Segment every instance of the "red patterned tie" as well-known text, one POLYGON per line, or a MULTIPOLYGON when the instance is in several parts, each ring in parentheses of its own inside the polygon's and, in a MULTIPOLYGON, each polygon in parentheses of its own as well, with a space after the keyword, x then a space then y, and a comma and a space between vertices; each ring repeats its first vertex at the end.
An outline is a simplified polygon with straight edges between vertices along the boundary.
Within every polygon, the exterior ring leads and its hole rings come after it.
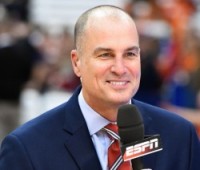
POLYGON ((105 131, 109 134, 109 136, 111 139, 111 143, 108 149, 108 164, 109 170, 131 170, 132 168, 130 162, 124 162, 121 153, 119 143, 119 138, 120 140, 118 133, 118 126, 114 124, 111 123, 104 127, 105 131))

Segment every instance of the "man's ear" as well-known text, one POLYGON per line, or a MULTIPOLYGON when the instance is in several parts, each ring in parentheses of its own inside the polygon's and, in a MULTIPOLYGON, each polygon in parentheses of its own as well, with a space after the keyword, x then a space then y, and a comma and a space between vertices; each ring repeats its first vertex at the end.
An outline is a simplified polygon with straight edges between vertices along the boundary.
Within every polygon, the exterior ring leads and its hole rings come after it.
POLYGON ((81 77, 80 66, 80 57, 79 59, 80 55, 79 57, 78 54, 77 49, 76 51, 75 49, 71 51, 71 60, 74 72, 78 77, 81 77))

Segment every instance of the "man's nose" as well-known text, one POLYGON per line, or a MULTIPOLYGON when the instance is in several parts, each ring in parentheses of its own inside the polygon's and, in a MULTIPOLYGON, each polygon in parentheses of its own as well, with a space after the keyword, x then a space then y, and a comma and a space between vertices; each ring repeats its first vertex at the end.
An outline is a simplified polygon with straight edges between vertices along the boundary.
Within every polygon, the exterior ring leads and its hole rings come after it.
POLYGON ((111 72, 112 72, 118 75, 122 75, 126 72, 126 68, 125 63, 123 59, 123 57, 116 57, 113 61, 112 67, 111 68, 111 72))

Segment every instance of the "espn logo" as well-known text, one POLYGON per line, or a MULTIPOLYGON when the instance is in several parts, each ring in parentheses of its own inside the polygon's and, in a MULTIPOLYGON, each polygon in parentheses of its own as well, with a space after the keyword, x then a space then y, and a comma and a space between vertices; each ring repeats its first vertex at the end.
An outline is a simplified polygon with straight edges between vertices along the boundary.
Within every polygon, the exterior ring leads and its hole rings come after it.
POLYGON ((123 156, 124 161, 127 161, 133 159, 150 154, 162 150, 161 142, 160 137, 159 135, 155 135, 153 136, 144 138, 144 139, 131 144, 127 145, 121 147, 122 153, 124 153, 123 156))

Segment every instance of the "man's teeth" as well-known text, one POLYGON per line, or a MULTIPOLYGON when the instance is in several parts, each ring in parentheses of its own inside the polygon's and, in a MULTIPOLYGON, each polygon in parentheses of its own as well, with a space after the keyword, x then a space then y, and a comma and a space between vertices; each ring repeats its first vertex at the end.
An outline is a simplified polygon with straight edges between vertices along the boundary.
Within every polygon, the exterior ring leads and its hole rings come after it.
POLYGON ((109 82, 113 85, 125 85, 127 83, 125 82, 111 82, 113 81, 109 82))

